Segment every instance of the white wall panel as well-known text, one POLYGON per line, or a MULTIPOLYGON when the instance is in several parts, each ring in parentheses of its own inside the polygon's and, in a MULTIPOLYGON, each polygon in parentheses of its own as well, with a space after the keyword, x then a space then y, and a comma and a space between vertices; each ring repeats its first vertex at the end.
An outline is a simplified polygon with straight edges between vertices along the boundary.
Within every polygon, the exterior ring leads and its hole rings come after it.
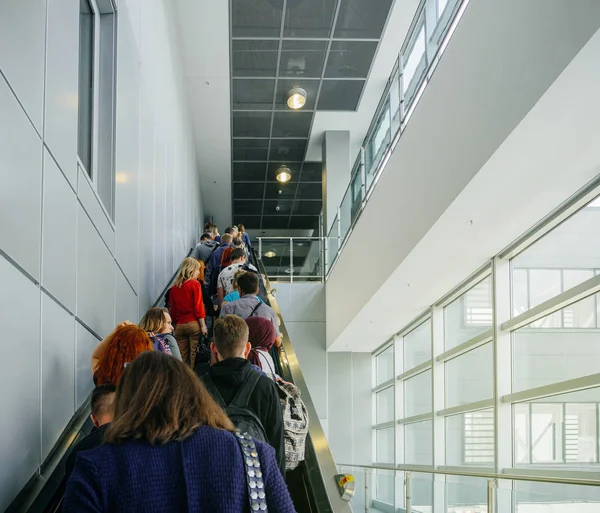
POLYGON ((324 322, 287 322, 284 316, 285 324, 297 355, 302 371, 309 386, 325 386, 327 383, 327 355, 325 347, 326 343, 326 327, 324 322))
POLYGON ((77 191, 79 201, 89 216, 111 253, 114 255, 115 239, 114 229, 109 220, 101 204, 99 199, 94 190, 84 171, 78 165, 78 187, 77 191))
POLYGON ((42 461, 46 458, 73 415, 75 402, 75 321, 74 316, 68 313, 46 294, 42 293, 42 410, 42 461))
POLYGON ((77 198, 65 178, 48 152, 44 149, 44 171, 43 234, 43 254, 42 285, 53 295, 74 313, 76 305, 76 253, 77 219, 77 198))
POLYGON ((153 248, 148 248, 154 250, 154 290, 152 294, 154 298, 162 289, 167 279, 165 242, 166 236, 166 207, 165 203, 166 199, 165 188, 165 144, 161 137, 164 132, 157 130, 155 134, 156 141, 155 150, 155 197, 153 213, 154 215, 154 234, 155 238, 153 248))
POLYGON ((75 377, 75 407, 79 408, 93 389, 93 383, 90 364, 91 359, 91 355, 99 340, 83 326, 78 322, 76 322, 76 328, 75 377))
POLYGON ((138 313, 138 298, 123 274, 121 270, 117 267, 115 270, 115 324, 124 320, 128 320, 136 324, 140 319, 144 312, 138 313))
MULTIPOLYGON (((41 222, 42 142, 25 115, 4 79, 0 76, 0 175, 2 179, 0 190, 0 247, 32 275, 39 280, 40 256, 40 242, 41 222)), ((0 48, 3 43, 0 38, 0 48)))
POLYGON ((3 0, 0 6, 0 69, 7 79, 35 125, 40 134, 42 131, 42 123, 44 68, 45 40, 46 8, 46 0, 3 0))
POLYGON ((114 272, 115 264, 113 259, 82 207, 78 205, 77 277, 77 316, 88 326, 101 336, 110 332, 114 326, 114 272))
POLYGON ((75 189, 77 182, 77 141, 78 119, 78 51, 79 29, 79 4, 70 0, 48 0, 47 47, 45 112, 45 125, 44 140, 64 173, 75 189))
POLYGON ((32 282, 6 260, 0 256, 0 281, 4 293, 0 294, 0 322, 3 326, 2 333, 6 344, 10 344, 10 352, 0 359, 0 388, 3 392, 2 397, 2 421, 0 425, 0 493, 0 510, 4 511, 12 498, 31 477, 40 463, 40 291, 32 282))

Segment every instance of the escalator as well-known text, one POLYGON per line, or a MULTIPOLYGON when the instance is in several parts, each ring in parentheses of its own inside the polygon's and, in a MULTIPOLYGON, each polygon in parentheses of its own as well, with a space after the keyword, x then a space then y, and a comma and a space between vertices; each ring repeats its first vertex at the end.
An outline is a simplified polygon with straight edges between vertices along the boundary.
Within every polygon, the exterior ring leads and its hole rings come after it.
MULTIPOLYGON (((296 510, 300 513, 352 513, 352 508, 347 500, 343 500, 336 480, 337 470, 314 405, 310 395, 294 349, 285 327, 285 323, 282 318, 280 329, 284 336, 282 347, 279 351, 273 352, 278 374, 285 380, 294 383, 300 390, 310 418, 308 435, 306 443, 305 460, 294 470, 286 473, 286 479, 296 510)), ((89 401, 75 415, 51 454, 42 467, 40 474, 34 476, 6 512, 54 513, 60 510, 65 487, 64 470, 65 462, 72 447, 82 438, 91 432, 93 426, 89 418, 89 401)), ((277 303, 270 293, 271 289, 268 279, 260 280, 260 289, 259 296, 281 316, 277 303)), ((262 275, 266 277, 264 266, 252 250, 251 259, 262 275)), ((159 306, 164 294, 159 297, 154 306, 159 306)))

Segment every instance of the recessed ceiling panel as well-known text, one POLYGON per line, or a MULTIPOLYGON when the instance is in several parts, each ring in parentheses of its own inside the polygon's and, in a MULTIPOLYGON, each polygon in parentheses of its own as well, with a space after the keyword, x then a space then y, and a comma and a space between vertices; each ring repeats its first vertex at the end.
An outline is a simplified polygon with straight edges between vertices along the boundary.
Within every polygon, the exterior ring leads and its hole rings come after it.
POLYGON ((365 82, 362 80, 325 80, 322 85, 317 110, 326 110, 355 111, 357 107, 365 82))
MULTIPOLYGON (((289 216, 263 216, 262 220, 262 224, 261 229, 287 229, 289 221, 289 216)), ((264 253, 264 247, 263 250, 264 253)))
POLYGON ((325 78, 366 78, 368 74, 378 43, 369 41, 334 41, 331 46, 326 67, 325 74, 325 78))
POLYGON ((322 199, 323 194, 322 187, 322 183, 302 183, 301 181, 298 185, 296 196, 297 200, 322 199))
POLYGON ((343 0, 341 4, 334 33, 334 38, 363 39, 379 39, 381 35, 392 4, 394 0, 343 0))
POLYGON ((323 164, 320 162, 304 162, 302 169, 301 180, 303 182, 322 182, 322 176, 323 164))
POLYGON ((281 29, 282 15, 282 2, 270 0, 231 0, 232 33, 232 37, 279 37, 281 29))
POLYGON ((273 124, 272 137, 299 137, 308 138, 313 114, 312 112, 293 111, 285 112, 275 112, 273 124))
POLYGON ((240 224, 244 224, 245 230, 254 229, 259 229, 261 222, 261 216, 257 216, 239 215, 234 211, 233 215, 234 223, 236 225, 240 224))
POLYGON ((244 200, 234 200, 234 211, 236 215, 261 215, 262 211, 262 201, 244 200))
POLYGON ((233 161, 266 161, 268 158, 269 139, 233 139, 233 161))
POLYGON ((258 199, 262 200, 264 192, 264 183, 249 182, 247 183, 234 183, 234 199, 258 199))
POLYGON ((273 95, 275 84, 275 80, 271 79, 233 79, 232 95, 233 109, 238 110, 252 109, 253 110, 271 110, 273 103, 273 95))
POLYGON ((268 137, 270 134, 271 120, 272 112, 233 112, 233 137, 268 137))
POLYGON ((282 46, 281 57, 279 63, 279 71, 278 75, 282 77, 315 78, 321 78, 327 47, 327 41, 301 40, 284 40, 282 46))
POLYGON ((293 215, 290 219, 289 229, 313 229, 318 236, 319 222, 319 215, 313 216, 297 216, 293 215))
POLYGON ((298 201, 298 200, 294 202, 294 206, 292 214, 297 215, 319 215, 322 209, 322 201, 298 201))
POLYGON ((289 200, 266 200, 264 202, 263 215, 279 216, 284 215, 289 216, 292 212, 294 202, 289 200))
POLYGON ((288 0, 287 5, 284 28, 284 37, 323 38, 329 37, 332 28, 335 5, 335 0, 288 0))
POLYGON ((290 162, 296 162, 300 163, 303 161, 306 150, 307 143, 307 139, 271 139, 271 146, 269 160, 274 160, 290 162))
POLYGON ((278 110, 283 110, 288 111, 290 110, 287 104, 288 94, 291 89, 295 87, 300 87, 306 91, 306 103, 302 110, 305 111, 314 110, 320 82, 319 80, 295 79, 279 79, 277 82, 277 88, 275 108, 278 110))
POLYGON ((278 54, 279 42, 275 40, 269 40, 265 41, 257 40, 232 40, 232 67, 233 77, 272 77, 276 74, 278 63, 278 54))
POLYGON ((293 200, 295 196, 296 192, 297 183, 286 183, 284 184, 267 182, 265 190, 265 200, 293 200))
POLYGON ((266 174, 267 163, 265 162, 260 163, 254 162, 233 162, 233 181, 251 181, 264 182, 266 174))

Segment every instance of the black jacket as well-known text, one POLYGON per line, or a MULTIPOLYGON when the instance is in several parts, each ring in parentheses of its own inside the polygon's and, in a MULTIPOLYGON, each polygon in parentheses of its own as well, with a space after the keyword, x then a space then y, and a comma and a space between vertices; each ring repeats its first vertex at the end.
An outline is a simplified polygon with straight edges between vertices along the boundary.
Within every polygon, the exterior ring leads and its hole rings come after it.
MULTIPOLYGON (((264 374, 258 382, 249 401, 249 409, 259 418, 267 436, 269 444, 274 447, 278 463, 283 475, 285 475, 285 452, 283 422, 283 417, 277 385, 264 374)), ((228 358, 212 366, 207 371, 226 404, 231 402, 248 373, 257 372, 248 360, 241 358, 228 358)))
POLYGON ((106 424, 98 428, 94 428, 92 432, 77 443, 71 451, 65 463, 65 476, 67 481, 75 465, 77 455, 79 452, 92 449, 102 445, 104 436, 105 433, 110 424, 106 424))

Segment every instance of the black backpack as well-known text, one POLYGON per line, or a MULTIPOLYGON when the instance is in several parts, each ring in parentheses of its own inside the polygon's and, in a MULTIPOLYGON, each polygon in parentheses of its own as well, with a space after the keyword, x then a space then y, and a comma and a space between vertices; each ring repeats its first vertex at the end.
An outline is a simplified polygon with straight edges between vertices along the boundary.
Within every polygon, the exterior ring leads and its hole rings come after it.
POLYGON ((202 376, 202 380, 208 391, 216 402, 222 407, 239 432, 243 433, 247 433, 257 440, 268 443, 266 433, 262 424, 257 415, 248 408, 249 399, 262 375, 259 371, 253 371, 248 373, 230 404, 226 405, 224 400, 208 373, 202 376))

